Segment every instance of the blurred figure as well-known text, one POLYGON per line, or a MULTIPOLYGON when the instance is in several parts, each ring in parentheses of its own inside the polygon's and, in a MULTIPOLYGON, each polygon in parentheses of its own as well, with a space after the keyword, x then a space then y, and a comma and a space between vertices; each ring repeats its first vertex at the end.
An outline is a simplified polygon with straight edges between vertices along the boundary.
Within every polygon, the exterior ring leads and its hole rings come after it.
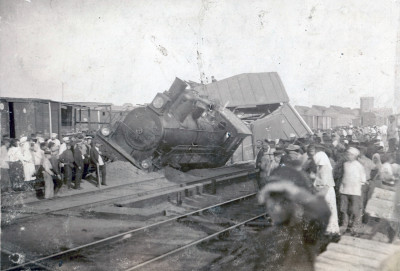
POLYGON ((259 160, 260 178, 259 185, 261 188, 264 184, 265 185, 267 177, 268 177, 268 171, 269 165, 271 162, 269 159, 269 154, 270 148, 269 146, 265 147, 263 146, 260 151, 261 152, 258 152, 263 154, 258 156, 260 156, 259 160))
POLYGON ((281 159, 283 155, 283 151, 279 150, 276 150, 273 154, 274 158, 273 159, 269 164, 267 171, 267 176, 270 176, 274 170, 278 168, 281 162, 281 159))
POLYGON ((323 237, 329 220, 330 212, 325 200, 321 197, 311 194, 307 187, 307 181, 294 169, 285 167, 277 170, 270 179, 268 184, 259 192, 259 203, 265 204, 266 210, 273 223, 271 227, 264 228, 252 236, 244 236, 243 241, 231 244, 229 248, 224 251, 222 255, 209 270, 300 270, 305 271, 314 270, 314 262, 320 248, 320 241, 323 237))
POLYGON ((362 191, 362 187, 366 182, 366 178, 364 169, 360 162, 356 161, 360 153, 355 147, 351 147, 346 151, 347 160, 343 166, 343 175, 341 184, 339 190, 341 194, 340 198, 341 200, 340 206, 340 210, 342 214, 342 222, 341 233, 343 233, 347 230, 350 230, 352 234, 356 234, 359 229, 361 222, 362 198, 361 200, 362 191))

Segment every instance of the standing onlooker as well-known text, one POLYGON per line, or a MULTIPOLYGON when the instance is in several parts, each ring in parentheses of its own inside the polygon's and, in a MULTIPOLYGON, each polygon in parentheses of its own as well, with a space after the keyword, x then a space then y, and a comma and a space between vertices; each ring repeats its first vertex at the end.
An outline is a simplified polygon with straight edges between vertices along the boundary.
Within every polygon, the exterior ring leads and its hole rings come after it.
POLYGON ((58 152, 58 148, 56 149, 54 148, 55 144, 54 142, 50 142, 48 145, 48 147, 50 150, 51 155, 49 158, 49 160, 51 164, 51 169, 53 173, 54 174, 50 174, 53 176, 54 188, 54 194, 56 195, 61 187, 62 187, 62 179, 60 169, 58 152))
POLYGON ((359 227, 361 223, 361 217, 362 201, 361 197, 362 193, 362 185, 366 183, 366 178, 364 169, 360 162, 357 161, 357 158, 360 154, 357 148, 351 147, 346 151, 347 160, 343 166, 343 176, 342 181, 340 186, 340 190, 341 196, 340 210, 342 214, 342 224, 341 231, 342 233, 349 229, 354 235, 359 227))
POLYGON ((35 174, 36 174, 35 164, 34 163, 34 159, 30 148, 30 144, 27 140, 27 137, 22 137, 20 141, 23 159, 23 165, 25 178, 25 182, 29 182, 35 180, 36 180, 35 174))
POLYGON ((61 140, 64 141, 60 144, 59 151, 59 155, 61 155, 67 148, 67 144, 70 142, 69 137, 65 137, 61 140))
POLYGON ((375 168, 375 164, 372 161, 372 160, 367 157, 366 156, 367 148, 362 146, 362 147, 358 148, 360 149, 360 156, 358 160, 363 166, 364 168, 366 178, 366 182, 362 187, 362 207, 363 221, 366 222, 365 210, 368 199, 368 194, 369 186, 371 179, 371 171, 375 168))
POLYGON ((1 191, 4 192, 9 191, 11 190, 11 186, 9 172, 9 164, 8 149, 10 146, 10 140, 8 139, 3 139, 2 141, 2 145, 0 149, 0 158, 1 178, 1 191))
POLYGON ((92 137, 88 136, 84 138, 84 142, 83 142, 81 151, 84 157, 84 166, 82 178, 85 179, 89 171, 89 167, 91 162, 90 156, 90 152, 91 146, 92 137))
POLYGON ((396 151, 398 142, 399 142, 399 138, 397 126, 395 117, 394 116, 390 116, 389 119, 389 124, 387 132, 388 144, 388 151, 390 152, 392 152, 396 151))
POLYGON ((274 158, 273 159, 269 164, 267 171, 267 176, 270 176, 273 171, 280 166, 281 159, 283 155, 283 151, 279 150, 275 150, 273 154, 274 158))
POLYGON ((23 165, 23 157, 19 142, 20 141, 16 139, 12 139, 10 143, 10 147, 8 151, 9 165, 9 173, 12 189, 17 190, 22 189, 24 186, 24 178, 25 180, 23 165))
POLYGON ((99 173, 101 176, 101 184, 107 186, 106 181, 106 167, 100 151, 99 149, 100 145, 101 144, 97 143, 95 144, 92 140, 91 150, 90 154, 91 160, 96 166, 96 176, 98 184, 99 182, 99 177, 100 179, 99 173))
POLYGON ((37 138, 33 138, 31 142, 32 148, 32 152, 35 168, 36 171, 38 171, 43 162, 44 156, 44 151, 41 147, 40 144, 42 143, 39 143, 37 138))
POLYGON ((75 167, 75 184, 74 188, 77 189, 82 189, 80 186, 80 185, 82 178, 83 168, 84 166, 83 155, 80 149, 80 146, 81 142, 79 141, 75 141, 73 145, 73 151, 75 167))
POLYGON ((45 184, 45 194, 44 198, 46 199, 53 198, 54 196, 54 191, 53 174, 52 167, 51 163, 49 159, 51 158, 51 152, 49 151, 45 151, 45 158, 44 156, 43 161, 42 166, 43 164, 42 174, 45 184))
POLYGON ((62 164, 64 168, 64 183, 67 184, 68 189, 71 189, 72 174, 72 170, 74 166, 74 158, 73 154, 71 150, 71 144, 69 143, 65 143, 66 145, 66 149, 59 157, 59 159, 62 164))
POLYGON ((325 152, 319 150, 314 156, 314 160, 317 167, 316 177, 314 182, 314 186, 318 193, 324 197, 329 207, 331 214, 328 225, 326 231, 329 234, 333 236, 335 235, 339 235, 340 233, 338 221, 338 214, 337 209, 335 189, 334 190, 335 183, 333 178, 332 167, 329 159, 325 152))
POLYGON ((47 143, 52 142, 57 146, 60 146, 61 145, 61 141, 60 143, 59 139, 57 139, 57 133, 51 133, 51 139, 47 141, 49 142, 47 143))

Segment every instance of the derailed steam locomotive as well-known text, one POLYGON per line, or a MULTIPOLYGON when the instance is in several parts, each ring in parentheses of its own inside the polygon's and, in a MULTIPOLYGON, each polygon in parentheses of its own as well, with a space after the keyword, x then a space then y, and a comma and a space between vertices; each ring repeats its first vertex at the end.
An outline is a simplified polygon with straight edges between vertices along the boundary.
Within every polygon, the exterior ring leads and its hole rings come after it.
POLYGON ((197 92, 190 88, 186 82, 176 78, 169 90, 162 93, 158 93, 151 103, 146 106, 135 108, 121 122, 117 122, 112 129, 101 129, 99 133, 100 139, 126 159, 139 168, 151 171, 168 165, 183 170, 198 168, 210 168, 224 166, 246 136, 250 136, 251 132, 244 123, 231 112, 220 105, 214 103, 206 98, 200 97, 197 92))

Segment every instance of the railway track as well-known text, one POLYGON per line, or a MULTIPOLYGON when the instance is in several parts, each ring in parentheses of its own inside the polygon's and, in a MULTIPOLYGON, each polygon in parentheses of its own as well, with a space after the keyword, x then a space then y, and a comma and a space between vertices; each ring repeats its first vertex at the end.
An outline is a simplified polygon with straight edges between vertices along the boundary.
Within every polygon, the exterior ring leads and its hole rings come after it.
MULTIPOLYGON (((128 250, 127 247, 134 245, 137 251, 137 244, 141 243, 141 249, 146 249, 147 259, 141 262, 142 254, 137 254, 131 255, 131 260, 132 265, 125 270, 136 270, 150 265, 155 262, 192 247, 243 225, 251 221, 264 217, 263 208, 253 208, 257 205, 254 198, 256 193, 251 194, 219 203, 175 216, 166 220, 157 222, 152 224, 115 235, 87 244, 40 258, 26 263, 6 269, 7 270, 18 270, 21 268, 37 268, 40 263, 40 268, 46 268, 53 271, 54 266, 60 266, 60 261, 65 266, 61 269, 68 270, 79 270, 89 268, 85 270, 92 270, 88 266, 88 261, 80 262, 81 257, 78 255, 85 255, 86 259, 93 258, 92 264, 99 264, 96 259, 100 259, 103 252, 112 250, 119 255, 121 250, 128 250), (166 231, 172 231, 170 227, 174 228, 173 232, 178 233, 182 239, 177 242, 173 235, 165 239, 161 239, 159 235, 166 231), (159 255, 160 247, 159 249, 160 242, 164 242, 165 247, 161 249, 162 253, 159 255), (217 217, 215 213, 216 208, 219 208, 217 217), (196 228, 195 231, 188 230, 188 228, 196 228), (185 236, 185 231, 190 234, 185 236), (118 253, 114 250, 120 250, 118 253)), ((120 270, 117 265, 104 267, 96 270, 120 270)), ((93 266, 93 268, 98 268, 98 266, 93 266)))
MULTIPOLYGON (((91 233, 91 238, 82 238, 81 242, 74 242, 69 246, 52 245, 49 241, 43 241, 42 248, 35 252, 38 247, 36 246, 27 249, 25 255, 25 262, 29 259, 41 259, 38 263, 49 259, 70 257, 71 253, 95 246, 106 246, 119 240, 125 240, 127 236, 140 232, 145 232, 149 230, 200 212, 204 212, 210 209, 216 208, 221 205, 228 204, 233 194, 243 194, 237 199, 239 202, 245 191, 240 191, 240 185, 233 189, 225 195, 212 195, 207 194, 195 195, 199 185, 208 185, 207 190, 214 191, 219 184, 242 178, 251 183, 256 171, 247 169, 236 171, 233 173, 216 176, 209 178, 202 178, 198 180, 187 183, 170 186, 167 192, 165 187, 157 189, 157 191, 162 190, 164 195, 170 195, 169 190, 176 194, 176 201, 167 197, 167 203, 175 208, 162 210, 152 213, 151 208, 147 207, 136 208, 135 202, 132 201, 131 195, 109 199, 102 199, 92 203, 48 211, 37 214, 30 214, 26 217, 18 219, 18 222, 7 226, 5 230, 12 228, 14 230, 8 230, 8 234, 13 235, 22 235, 18 228, 32 223, 38 226, 31 229, 25 229, 28 231, 32 230, 29 236, 35 235, 35 230, 43 230, 44 219, 59 220, 73 221, 77 219, 77 224, 81 225, 87 219, 86 223, 103 216, 101 210, 95 208, 106 208, 100 206, 113 202, 113 206, 108 208, 125 208, 122 210, 128 212, 132 210, 137 212, 139 208, 142 212, 142 216, 129 214, 126 217, 122 212, 120 218, 112 217, 110 223, 118 224, 114 229, 120 233, 112 234, 107 233, 105 238, 98 236, 101 234, 96 234, 96 228, 91 233), (149 215, 150 219, 142 219, 146 211, 149 215), (210 202, 215 203, 209 207, 210 202), (180 202, 178 195, 181 195, 180 202), (131 230, 124 230, 129 227, 131 230), (221 203, 221 199, 226 200, 221 203)), ((14 245, 10 247, 4 246, 2 249, 4 258, 11 253, 14 253, 23 247, 25 248, 24 244, 30 244, 36 241, 31 239, 14 245), (8 255, 5 251, 9 251, 8 255)), ((26 268, 26 264, 20 266, 10 263, 6 268, 12 268, 9 270, 17 270, 20 268, 26 268)), ((143 196, 149 200, 158 193, 143 196)), ((162 207, 165 203, 155 204, 155 209, 162 207)), ((78 232, 73 226, 68 230, 71 232, 78 232)), ((32 261, 32 268, 39 268, 32 261)), ((251 189, 256 192, 255 186, 250 185, 251 189)), ((165 202, 165 198, 161 201, 165 202)))
POLYGON ((181 183, 172 183, 165 177, 149 179, 133 183, 110 187, 99 190, 90 191, 82 193, 65 196, 50 200, 42 201, 37 201, 17 206, 13 205, 2 209, 2 225, 7 225, 20 222, 32 218, 57 212, 85 208, 89 208, 119 201, 127 201, 138 198, 152 197, 152 195, 173 193, 183 188, 192 188, 192 186, 210 184, 217 181, 225 181, 231 178, 237 178, 249 176, 258 172, 254 169, 247 168, 243 169, 236 169, 231 172, 185 182, 181 183))

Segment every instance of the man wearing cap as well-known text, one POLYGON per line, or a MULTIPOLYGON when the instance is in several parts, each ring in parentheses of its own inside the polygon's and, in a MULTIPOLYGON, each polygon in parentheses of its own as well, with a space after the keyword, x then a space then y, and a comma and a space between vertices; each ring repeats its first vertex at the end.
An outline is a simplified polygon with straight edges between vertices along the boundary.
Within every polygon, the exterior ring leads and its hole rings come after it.
POLYGON ((51 158, 51 152, 48 150, 44 152, 43 164, 43 168, 42 173, 45 184, 45 194, 44 199, 49 199, 54 197, 54 187, 52 165, 49 159, 51 158))
POLYGON ((359 150, 353 147, 351 147, 347 150, 346 155, 347 160, 343 166, 343 175, 341 184, 339 189, 340 195, 340 210, 342 214, 342 220, 341 233, 344 233, 348 229, 353 233, 351 234, 356 234, 361 222, 362 198, 361 199, 362 191, 362 186, 366 184, 366 176, 364 168, 360 162, 357 159, 360 154, 359 150))
POLYGON ((100 177, 99 174, 101 174, 101 184, 106 186, 106 167, 100 151, 99 149, 100 145, 99 143, 96 143, 92 141, 91 144, 90 156, 91 158, 92 163, 94 163, 98 169, 97 171, 96 169, 96 175, 98 181, 100 177))
POLYGON ((53 146, 55 146, 54 142, 50 142, 48 145, 49 151, 50 149, 51 156, 48 158, 51 164, 51 169, 53 173, 52 175, 54 184, 54 194, 56 195, 61 187, 63 183, 60 170, 59 160, 58 151, 58 147, 57 149, 53 146))
POLYGON ((60 146, 61 143, 60 142, 57 138, 57 134, 55 133, 51 133, 51 138, 48 140, 55 143, 54 144, 57 146, 60 146))
POLYGON ((90 136, 85 136, 83 142, 81 145, 81 151, 84 157, 84 166, 82 178, 85 179, 87 174, 89 173, 89 167, 91 162, 90 155, 91 146, 91 142, 93 138, 90 136))
POLYGON ((66 150, 61 153, 59 157, 60 162, 63 164, 64 168, 64 183, 66 183, 69 190, 70 188, 71 190, 72 173, 72 170, 74 166, 74 158, 73 154, 71 150, 71 145, 69 142, 67 143, 64 142, 63 144, 66 144, 66 150))
POLYGON ((82 141, 78 140, 74 142, 73 147, 73 151, 75 167, 75 184, 74 188, 77 189, 83 189, 80 187, 81 179, 82 181, 82 176, 84 164, 82 152, 81 153, 80 146, 81 142, 82 141))

